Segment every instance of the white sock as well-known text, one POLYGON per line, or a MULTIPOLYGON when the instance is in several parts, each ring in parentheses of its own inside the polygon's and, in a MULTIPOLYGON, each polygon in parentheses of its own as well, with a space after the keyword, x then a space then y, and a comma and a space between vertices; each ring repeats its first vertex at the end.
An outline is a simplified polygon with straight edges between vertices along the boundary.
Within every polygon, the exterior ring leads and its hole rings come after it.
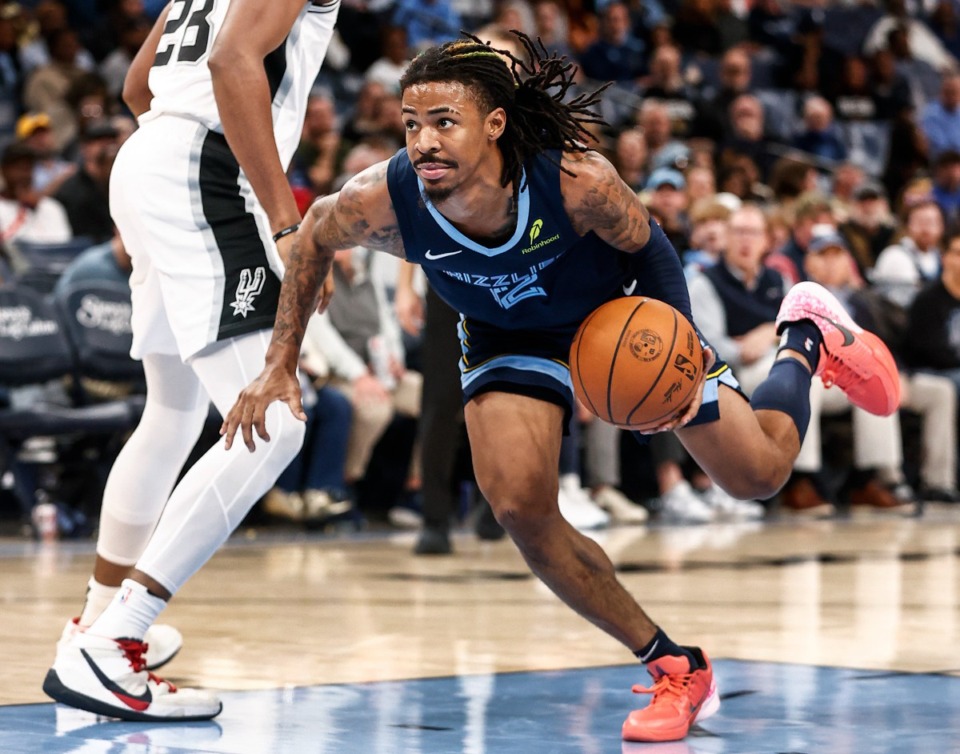
POLYGON ((91 576, 89 580, 84 605, 79 620, 79 627, 84 628, 89 627, 111 602, 120 587, 108 586, 99 583, 91 576))
POLYGON ((143 585, 130 579, 125 579, 111 602, 89 628, 89 633, 94 635, 119 639, 124 638, 142 640, 146 632, 166 606, 166 601, 148 593, 147 588, 143 585))

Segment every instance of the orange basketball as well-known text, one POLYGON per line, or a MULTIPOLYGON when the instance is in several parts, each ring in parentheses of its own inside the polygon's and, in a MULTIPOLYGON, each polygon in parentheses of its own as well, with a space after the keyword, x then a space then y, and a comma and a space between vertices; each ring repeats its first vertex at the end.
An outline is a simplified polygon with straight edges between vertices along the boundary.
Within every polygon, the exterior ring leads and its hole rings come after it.
POLYGON ((601 419, 626 429, 639 430, 652 429, 670 420, 686 407, 699 383, 703 364, 700 341, 691 323, 670 305, 658 300, 633 296, 613 300, 601 306, 589 315, 579 328, 572 342, 569 361, 573 387, 578 398, 590 411, 601 419))

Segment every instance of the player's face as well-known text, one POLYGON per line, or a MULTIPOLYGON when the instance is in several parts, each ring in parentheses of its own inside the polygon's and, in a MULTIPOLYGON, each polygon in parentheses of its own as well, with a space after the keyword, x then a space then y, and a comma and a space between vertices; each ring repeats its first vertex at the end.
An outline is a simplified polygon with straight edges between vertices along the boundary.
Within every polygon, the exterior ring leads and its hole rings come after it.
POLYGON ((486 114, 482 112, 470 90, 460 83, 448 82, 419 83, 409 87, 402 94, 402 115, 406 136, 407 154, 425 188, 426 194, 434 204, 444 201, 476 173, 483 161, 489 159, 490 152, 488 148, 502 132, 502 108, 486 114))

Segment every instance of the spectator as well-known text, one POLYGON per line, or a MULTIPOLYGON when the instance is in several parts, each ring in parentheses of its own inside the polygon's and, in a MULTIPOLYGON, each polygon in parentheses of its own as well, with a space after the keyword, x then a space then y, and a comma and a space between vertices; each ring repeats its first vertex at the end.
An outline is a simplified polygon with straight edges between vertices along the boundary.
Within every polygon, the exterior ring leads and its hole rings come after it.
POLYGON ((888 34, 888 48, 894 59, 896 70, 906 79, 910 86, 913 104, 919 109, 936 98, 941 85, 941 73, 922 57, 916 56, 909 40, 907 29, 903 26, 898 26, 891 29, 888 34))
POLYGON ((839 219, 845 220, 849 215, 851 206, 854 200, 854 195, 858 187, 864 183, 865 177, 863 169, 854 162, 848 161, 837 165, 832 174, 832 181, 831 192, 839 219))
POLYGON ((905 109, 913 107, 914 100, 909 81, 897 70, 896 63, 892 53, 887 49, 880 49, 868 58, 870 71, 870 86, 872 94, 876 101, 878 117, 889 119, 894 118, 905 109))
POLYGON ((888 247, 879 255, 870 280, 888 301, 905 308, 909 307, 918 290, 926 283, 936 280, 940 274, 940 254, 939 247, 944 231, 943 213, 931 197, 906 207, 904 219, 904 235, 899 242, 888 247))
POLYGON ((37 67, 27 79, 23 94, 25 106, 30 110, 49 114, 57 149, 63 149, 76 137, 78 126, 67 100, 66 95, 72 84, 87 72, 77 63, 80 48, 76 32, 67 27, 53 33, 48 40, 51 61, 37 67))
MULTIPOLYGON (((100 75, 105 82, 108 93, 115 99, 119 100, 121 95, 126 74, 135 55, 147 38, 152 27, 151 23, 145 16, 138 16, 131 18, 125 19, 119 30, 119 43, 117 47, 111 50, 101 62, 98 68, 100 75)), ((130 2, 139 3, 139 0, 126 0, 130 2)))
POLYGON ((960 59, 960 25, 957 18, 957 10, 951 0, 941 0, 928 19, 928 24, 944 47, 954 59, 960 59))
POLYGON ((412 49, 417 50, 457 38, 463 25, 460 15, 456 11, 449 0, 396 0, 391 17, 391 24, 406 29, 409 45, 412 49))
POLYGON ((15 143, 5 148, 0 159, 0 165, 4 186, 0 194, 0 244, 5 246, 20 241, 39 243, 56 243, 68 241, 72 236, 70 224, 63 206, 57 200, 41 195, 33 185, 33 175, 36 159, 34 153, 26 146, 15 143))
POLYGON ((54 195, 66 210, 74 235, 87 237, 97 244, 113 237, 114 229, 109 206, 109 179, 119 146, 117 129, 108 121, 104 120, 89 126, 81 137, 81 162, 78 171, 64 182, 54 195))
POLYGON ((683 258, 685 274, 688 279, 692 279, 697 273, 716 264, 727 246, 728 234, 728 223, 731 210, 718 202, 708 199, 702 199, 692 205, 690 216, 692 227, 690 235, 690 248, 683 258))
POLYGON ((647 60, 646 53, 646 43, 632 34, 628 7, 623 2, 609 2, 599 14, 599 38, 580 55, 580 63, 584 75, 598 81, 614 81, 632 83, 645 73, 647 60))
MULTIPOLYGON (((62 31, 71 30, 66 6, 59 0, 41 0, 34 7, 33 14, 37 29, 24 35, 25 40, 20 49, 20 59, 24 75, 28 76, 37 69, 50 63, 53 53, 51 46, 52 39, 62 31)), ((96 64, 94 57, 80 45, 78 40, 76 54, 74 61, 80 69, 88 72, 95 70, 96 64)))
POLYGON ((713 171, 710 167, 693 166, 686 171, 685 176, 687 187, 688 206, 692 206, 697 202, 703 200, 710 200, 716 195, 716 179, 713 171))
POLYGON ((677 44, 687 53, 717 56, 722 52, 722 43, 721 34, 716 22, 715 4, 710 0, 681 0, 680 6, 676 14, 672 28, 672 35, 677 44))
POLYGON ((775 158, 775 153, 770 149, 770 145, 774 140, 767 130, 763 106, 758 98, 749 94, 743 94, 734 99, 729 108, 730 131, 721 143, 721 163, 733 153, 742 154, 750 157, 760 170, 761 180, 768 180, 775 158))
POLYGON ((644 96, 658 100, 667 108, 670 120, 670 134, 673 139, 682 139, 690 135, 696 114, 694 105, 695 99, 685 83, 681 69, 681 52, 675 45, 662 45, 655 50, 650 60, 650 74, 644 80, 644 96))
POLYGON ((835 225, 835 220, 830 202, 821 193, 809 192, 800 196, 796 202, 790 238, 786 245, 769 259, 767 263, 780 271, 791 285, 805 279, 804 265, 807 249, 812 238, 814 227, 818 225, 835 225))
POLYGON ((104 282, 128 285, 132 266, 131 259, 119 234, 115 232, 111 240, 92 246, 79 254, 61 274, 54 289, 55 295, 61 294, 74 284, 85 282, 104 282))
POLYGON ((673 168, 660 168, 652 172, 644 188, 649 194, 646 204, 652 216, 656 218, 678 253, 682 255, 689 247, 689 220, 686 214, 687 203, 686 184, 683 174, 673 168))
POLYGON ((934 159, 942 152, 947 150, 960 151, 960 73, 949 73, 942 78, 939 101, 929 103, 923 111, 921 122, 921 127, 929 145, 930 156, 934 159))
POLYGON ((897 225, 892 215, 884 190, 879 183, 868 181, 855 189, 848 219, 839 225, 839 229, 853 255, 862 276, 866 275, 873 268, 880 253, 890 244, 897 229, 897 225))
POLYGON ((100 0, 99 4, 107 9, 97 22, 91 25, 83 35, 83 42, 94 58, 102 63, 112 55, 117 49, 125 46, 124 35, 133 25, 146 23, 148 31, 153 22, 146 12, 143 0, 100 0))
POLYGON ((43 194, 48 195, 55 192, 65 180, 77 171, 77 165, 60 158, 53 141, 49 117, 44 113, 28 113, 18 119, 16 127, 16 138, 33 151, 36 159, 34 174, 34 188, 43 194))
POLYGON ((944 214, 947 228, 952 232, 957 230, 960 223, 960 152, 952 150, 945 150, 936 159, 933 166, 933 197, 944 214))
POLYGON ((884 186, 890 196, 898 196, 907 183, 924 174, 929 164, 927 138, 914 119, 912 110, 903 110, 896 116, 891 124, 889 154, 883 177, 884 186))
POLYGON ((613 161, 621 178, 635 191, 640 191, 644 186, 647 176, 647 162, 648 152, 646 139, 643 130, 638 127, 624 129, 617 136, 613 161))
POLYGON ((326 93, 317 91, 309 97, 301 141, 292 161, 290 170, 294 177, 294 181, 309 188, 316 195, 323 195, 331 192, 334 180, 339 172, 338 160, 341 141, 333 99, 326 93))
POLYGON ((815 96, 807 99, 803 108, 804 130, 796 135, 793 140, 793 146, 827 165, 843 161, 847 155, 847 151, 834 126, 832 107, 824 97, 815 96))
POLYGON ((563 6, 556 0, 536 0, 533 5, 534 21, 536 29, 535 37, 539 37, 547 49, 572 59, 574 55, 569 40, 569 19, 563 6))
POLYGON ((719 71, 719 86, 705 88, 698 104, 698 117, 693 129, 694 135, 709 138, 718 144, 731 134, 730 105, 740 95, 749 93, 751 88, 752 68, 750 56, 744 47, 736 47, 725 52, 720 62, 719 71))
POLYGON ((654 99, 645 99, 637 113, 637 122, 644 134, 649 154, 648 163, 652 165, 659 164, 661 151, 665 155, 678 148, 685 150, 681 142, 674 141, 671 137, 671 126, 669 109, 662 103, 654 99))
POLYGON ((14 134, 16 118, 21 109, 21 92, 23 84, 23 76, 18 52, 16 19, 22 10, 10 2, 0 7, 0 142, 5 143, 9 142, 14 134))
POLYGON ((887 0, 887 14, 877 21, 868 33, 864 46, 864 52, 869 55, 886 46, 889 42, 891 32, 901 32, 910 50, 937 71, 944 71, 956 65, 957 61, 943 46, 935 34, 921 21, 908 15, 905 0, 887 0))
POLYGON ((379 82, 385 90, 395 94, 399 92, 399 81, 410 60, 407 32, 403 27, 395 26, 387 26, 382 29, 381 34, 382 41, 381 46, 382 55, 368 68, 365 74, 365 80, 379 82))

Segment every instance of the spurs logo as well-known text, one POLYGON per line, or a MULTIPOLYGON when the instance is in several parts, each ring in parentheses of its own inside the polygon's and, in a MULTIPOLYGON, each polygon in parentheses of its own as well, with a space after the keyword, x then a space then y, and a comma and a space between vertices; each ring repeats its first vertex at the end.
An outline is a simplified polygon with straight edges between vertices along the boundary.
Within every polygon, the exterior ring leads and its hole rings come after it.
POLYGON ((240 274, 240 280, 237 287, 235 301, 231 304, 234 316, 241 316, 245 319, 249 312, 254 311, 254 300, 262 291, 266 275, 264 267, 258 267, 252 270, 248 268, 243 269, 240 274))

